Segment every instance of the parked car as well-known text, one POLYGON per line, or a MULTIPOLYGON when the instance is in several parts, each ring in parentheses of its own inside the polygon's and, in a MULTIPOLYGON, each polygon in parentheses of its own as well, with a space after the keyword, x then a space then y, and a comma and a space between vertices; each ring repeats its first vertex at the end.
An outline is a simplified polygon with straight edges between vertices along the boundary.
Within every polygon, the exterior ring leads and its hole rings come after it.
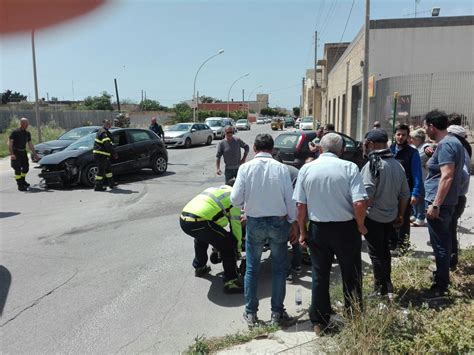
POLYGON ((236 123, 236 128, 239 130, 249 130, 251 129, 249 121, 246 119, 239 119, 236 123))
POLYGON ((271 123, 271 120, 273 120, 269 117, 265 117, 264 120, 265 125, 266 124, 271 123))
MULTIPOLYGON (((315 141, 317 137, 315 132, 294 131, 295 132, 286 132, 279 135, 275 138, 273 157, 283 163, 300 168, 308 157, 316 157, 317 155, 309 150, 309 143, 315 141)), ((342 159, 351 161, 357 164, 360 169, 365 164, 366 160, 363 156, 363 152, 361 143, 342 133, 336 132, 337 134, 341 135, 345 143, 345 150, 343 154, 342 159)))
POLYGON ((285 128, 288 127, 295 127, 295 120, 291 117, 286 117, 284 120, 284 124, 285 128))
POLYGON ((198 144, 202 144, 211 145, 213 138, 213 132, 209 126, 203 123, 194 123, 181 123, 165 128, 164 132, 165 136, 164 142, 167 147, 175 147, 182 146, 188 148, 194 145, 198 144))
POLYGON ((34 148, 36 153, 40 159, 45 156, 54 153, 61 151, 79 139, 91 133, 97 132, 100 126, 85 126, 72 129, 63 134, 55 140, 47 141, 42 143, 36 144, 34 148))
POLYGON ((303 117, 300 122, 299 128, 302 130, 314 130, 313 121, 313 117, 307 116, 308 117, 303 117))
POLYGON ((263 117, 258 117, 256 121, 256 124, 265 124, 266 122, 265 123, 265 118, 263 117))
POLYGON ((299 129, 300 127, 301 118, 297 118, 295 122, 295 128, 299 129))
POLYGON ((209 117, 205 120, 205 124, 206 124, 210 127, 213 132, 213 138, 216 139, 223 139, 225 135, 224 131, 225 123, 224 125, 224 120, 220 117, 209 117))
POLYGON ((278 117, 274 117, 271 122, 271 128, 272 130, 276 130, 280 129, 283 130, 284 126, 284 121, 283 119, 278 117))
MULTIPOLYGON (((114 175, 139 170, 143 168, 151 168, 156 174, 160 175, 166 172, 168 164, 168 154, 163 142, 155 133, 147 129, 115 128, 110 129, 117 159, 112 158, 111 162, 114 175)), ((95 132, 78 140, 62 151, 43 157, 39 162, 41 170, 40 176, 48 186, 58 184, 62 186, 67 186, 81 183, 87 186, 93 186, 98 169, 92 152, 95 139, 95 132)))

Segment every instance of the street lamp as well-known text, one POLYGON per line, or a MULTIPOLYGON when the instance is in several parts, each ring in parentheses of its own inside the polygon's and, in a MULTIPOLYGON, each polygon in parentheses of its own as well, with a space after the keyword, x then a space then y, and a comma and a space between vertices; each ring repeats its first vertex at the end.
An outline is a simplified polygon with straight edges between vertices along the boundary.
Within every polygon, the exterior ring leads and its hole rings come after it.
POLYGON ((229 118, 229 107, 230 93, 232 88, 236 82, 245 77, 249 76, 250 73, 247 73, 243 75, 235 80, 230 87, 228 92, 227 103, 227 118, 229 118))
POLYGON ((202 67, 209 61, 213 58, 225 52, 223 51, 225 50, 221 49, 217 53, 211 56, 204 61, 198 69, 196 73, 194 78, 193 93, 193 122, 196 122, 196 111, 198 106, 197 104, 198 100, 196 100, 196 81, 198 74, 202 67))
POLYGON ((263 86, 264 85, 260 85, 256 87, 250 92, 251 93, 247 96, 248 108, 248 114, 249 112, 250 107, 249 100, 250 98, 255 91, 259 88, 263 86))

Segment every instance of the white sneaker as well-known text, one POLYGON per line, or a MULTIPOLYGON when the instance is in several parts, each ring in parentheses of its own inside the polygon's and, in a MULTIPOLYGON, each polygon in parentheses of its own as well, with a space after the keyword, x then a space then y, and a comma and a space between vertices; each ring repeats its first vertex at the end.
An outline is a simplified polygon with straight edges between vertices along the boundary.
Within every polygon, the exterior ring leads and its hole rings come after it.
POLYGON ((425 221, 420 219, 417 219, 413 222, 412 222, 414 226, 421 227, 425 226, 425 221))
POLYGON ((413 222, 411 223, 415 222, 416 218, 415 216, 411 216, 410 218, 410 222, 413 222))

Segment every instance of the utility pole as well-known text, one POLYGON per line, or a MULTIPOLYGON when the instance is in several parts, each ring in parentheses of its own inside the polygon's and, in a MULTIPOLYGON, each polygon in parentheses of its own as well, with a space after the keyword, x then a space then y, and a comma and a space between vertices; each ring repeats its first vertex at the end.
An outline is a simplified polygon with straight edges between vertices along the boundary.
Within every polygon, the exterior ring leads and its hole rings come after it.
POLYGON ((242 102, 245 103, 245 96, 244 95, 245 91, 246 90, 242 89, 242 102))
POLYGON ((368 88, 369 74, 369 51, 370 29, 370 0, 366 0, 365 23, 365 32, 364 59, 363 73, 362 96, 362 114, 359 133, 359 138, 363 137, 364 132, 368 130, 369 116, 368 118, 369 110, 368 88))
POLYGON ((315 130, 317 126, 316 113, 316 96, 317 80, 316 82, 317 74, 317 31, 315 31, 315 44, 314 63, 314 76, 313 95, 313 111, 312 109, 313 117, 313 127, 315 130))
POLYGON ((305 94, 305 77, 303 77, 302 80, 302 99, 301 103, 300 116, 303 117, 305 116, 304 112, 305 94))
POLYGON ((41 131, 41 123, 39 109, 39 105, 37 76, 36 66, 35 47, 34 35, 34 31, 33 29, 31 35, 32 44, 32 48, 33 70, 34 79, 35 97, 35 110, 36 122, 38 133, 38 142, 40 143, 42 142, 41 131))
POLYGON ((196 106, 194 110, 195 117, 193 117, 193 122, 196 122, 196 116, 199 122, 199 106, 198 108, 199 102, 199 91, 197 91, 196 104, 196 106))
POLYGON ((118 89, 117 80, 118 79, 114 78, 115 89, 117 101, 118 110, 119 112, 121 111, 120 104, 118 89))

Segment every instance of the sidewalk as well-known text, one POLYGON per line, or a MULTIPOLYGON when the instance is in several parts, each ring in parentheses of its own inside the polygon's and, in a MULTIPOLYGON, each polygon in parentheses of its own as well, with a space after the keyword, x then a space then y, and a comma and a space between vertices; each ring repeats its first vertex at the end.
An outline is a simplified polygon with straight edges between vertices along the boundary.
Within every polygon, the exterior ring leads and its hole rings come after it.
MULTIPOLYGON (((318 353, 318 344, 322 344, 321 342, 331 341, 329 337, 316 338, 312 330, 312 326, 306 313, 300 322, 296 325, 283 330, 270 334, 266 338, 253 340, 248 343, 232 347, 218 352, 220 354, 260 354, 264 353, 273 354, 277 353, 288 354, 309 354, 318 353)), ((470 189, 467 196, 467 206, 459 222, 458 235, 460 236, 461 248, 464 249, 474 246, 474 207, 474 176, 471 176, 470 189)), ((426 227, 411 228, 411 240, 415 250, 419 252, 432 252, 432 249, 426 243, 429 238, 428 232, 426 227)), ((296 314, 293 298, 296 289, 299 285, 288 284, 285 304, 290 315, 296 314)), ((303 304, 304 308, 309 308, 310 290, 306 286, 303 290, 303 304)), ((363 262, 370 264, 370 260, 367 253, 363 252, 362 256, 363 262)), ((310 277, 305 277, 305 281, 311 282, 310 277)), ((395 283, 394 288, 398 287, 395 283)))

